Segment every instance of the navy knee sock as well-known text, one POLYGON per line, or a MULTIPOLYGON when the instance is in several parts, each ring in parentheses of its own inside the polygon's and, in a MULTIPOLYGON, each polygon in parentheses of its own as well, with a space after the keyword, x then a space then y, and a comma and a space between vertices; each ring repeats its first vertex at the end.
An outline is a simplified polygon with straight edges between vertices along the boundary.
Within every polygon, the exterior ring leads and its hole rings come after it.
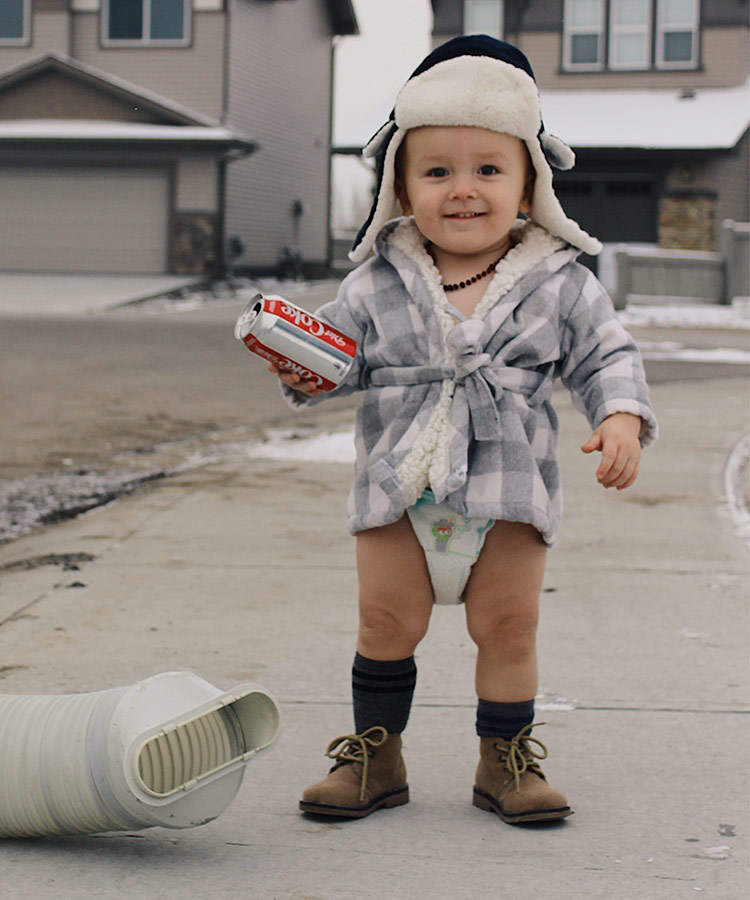
POLYGON ((534 698, 528 701, 507 703, 487 701, 479 698, 477 706, 476 730, 479 737, 492 737, 510 740, 524 728, 532 723, 534 719, 534 698))
POLYGON ((389 661, 373 660, 356 653, 352 670, 352 684, 355 730, 358 735, 376 725, 383 726, 390 734, 400 734, 405 728, 409 717, 416 681, 417 670, 413 656, 401 660, 389 661))

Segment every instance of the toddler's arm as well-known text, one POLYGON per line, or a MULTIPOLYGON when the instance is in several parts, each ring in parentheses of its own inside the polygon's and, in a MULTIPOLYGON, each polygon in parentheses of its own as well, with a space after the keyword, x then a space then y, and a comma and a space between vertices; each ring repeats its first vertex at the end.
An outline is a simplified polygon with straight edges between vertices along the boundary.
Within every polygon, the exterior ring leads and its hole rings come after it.
POLYGON ((641 452, 641 444, 639 438, 643 423, 640 417, 629 413, 619 412, 611 415, 604 420, 580 449, 585 453, 601 451, 602 455, 596 474, 597 481, 605 488, 616 487, 619 491, 634 484, 638 474, 641 452))

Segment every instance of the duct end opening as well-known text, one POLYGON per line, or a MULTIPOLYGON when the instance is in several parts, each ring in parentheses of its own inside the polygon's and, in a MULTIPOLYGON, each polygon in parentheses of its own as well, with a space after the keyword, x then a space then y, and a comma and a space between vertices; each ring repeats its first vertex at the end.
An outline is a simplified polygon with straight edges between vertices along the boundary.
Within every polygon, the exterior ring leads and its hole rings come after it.
POLYGON ((236 691, 219 699, 211 708, 205 709, 199 714, 181 721, 162 724, 142 745, 136 760, 136 770, 140 784, 145 793, 155 798, 167 798, 181 791, 188 791, 211 779, 227 773, 243 765, 254 755, 270 746, 277 738, 279 731, 279 713, 276 704, 270 696, 253 688, 238 695, 236 691))

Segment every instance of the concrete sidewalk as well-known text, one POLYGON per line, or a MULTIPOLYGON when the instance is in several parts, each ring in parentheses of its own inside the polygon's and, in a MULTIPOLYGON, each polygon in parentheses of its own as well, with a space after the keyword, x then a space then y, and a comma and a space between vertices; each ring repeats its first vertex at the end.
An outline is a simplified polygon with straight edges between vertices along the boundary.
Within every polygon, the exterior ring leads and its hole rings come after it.
MULTIPOLYGON (((733 446, 748 430, 745 379, 656 385, 652 394, 662 425, 662 440, 647 452, 640 481, 624 494, 605 493, 594 481, 595 462, 577 451, 587 434, 585 422, 559 394, 566 509, 560 544, 549 556, 540 635, 541 688, 538 736, 549 747, 548 780, 567 794, 577 814, 554 827, 514 828, 470 805, 478 742, 474 735, 473 652, 460 608, 439 608, 418 655, 419 681, 405 747, 412 799, 410 805, 357 822, 321 821, 297 813, 301 787, 323 775, 327 742, 351 729, 349 676, 356 626, 353 542, 344 531, 344 505, 350 478, 349 466, 249 459, 237 447, 219 460, 84 517, 0 547, 0 669, 4 693, 67 693, 127 685, 156 672, 187 667, 222 688, 255 679, 277 696, 283 712, 283 733, 272 752, 249 764, 241 792, 220 819, 198 829, 0 842, 0 894, 5 900, 95 898, 237 898, 299 900, 546 897, 556 900, 673 900, 698 896, 720 900, 747 897, 748 824, 747 546, 739 536, 724 497, 724 465, 733 446), (75 572, 42 565, 22 570, 7 564, 53 553, 87 553, 95 558, 75 572)), ((348 425, 350 413, 327 413, 324 406, 316 414, 321 428, 348 425)))
POLYGON ((1 272, 0 277, 0 313, 4 316, 61 316, 94 314, 113 309, 122 305, 155 297, 169 292, 199 284, 204 278, 196 276, 152 275, 80 275, 68 273, 21 273, 1 272))

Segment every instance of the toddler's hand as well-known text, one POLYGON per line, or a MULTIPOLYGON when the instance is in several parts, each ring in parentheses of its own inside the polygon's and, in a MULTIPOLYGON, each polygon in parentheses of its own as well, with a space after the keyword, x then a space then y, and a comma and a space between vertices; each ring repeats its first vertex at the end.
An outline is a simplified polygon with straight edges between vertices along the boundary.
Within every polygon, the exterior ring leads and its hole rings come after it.
POLYGON ((597 480, 606 488, 615 487, 619 490, 625 489, 634 483, 638 475, 641 451, 639 436, 642 425, 640 417, 627 413, 615 413, 603 421, 588 440, 580 449, 585 453, 601 451, 602 457, 596 473, 597 480))
POLYGON ((281 381, 287 386, 309 397, 318 397, 323 391, 316 382, 311 381, 307 382, 303 382, 298 374, 294 373, 281 373, 277 366, 272 363, 268 363, 268 371, 278 375, 281 381))

